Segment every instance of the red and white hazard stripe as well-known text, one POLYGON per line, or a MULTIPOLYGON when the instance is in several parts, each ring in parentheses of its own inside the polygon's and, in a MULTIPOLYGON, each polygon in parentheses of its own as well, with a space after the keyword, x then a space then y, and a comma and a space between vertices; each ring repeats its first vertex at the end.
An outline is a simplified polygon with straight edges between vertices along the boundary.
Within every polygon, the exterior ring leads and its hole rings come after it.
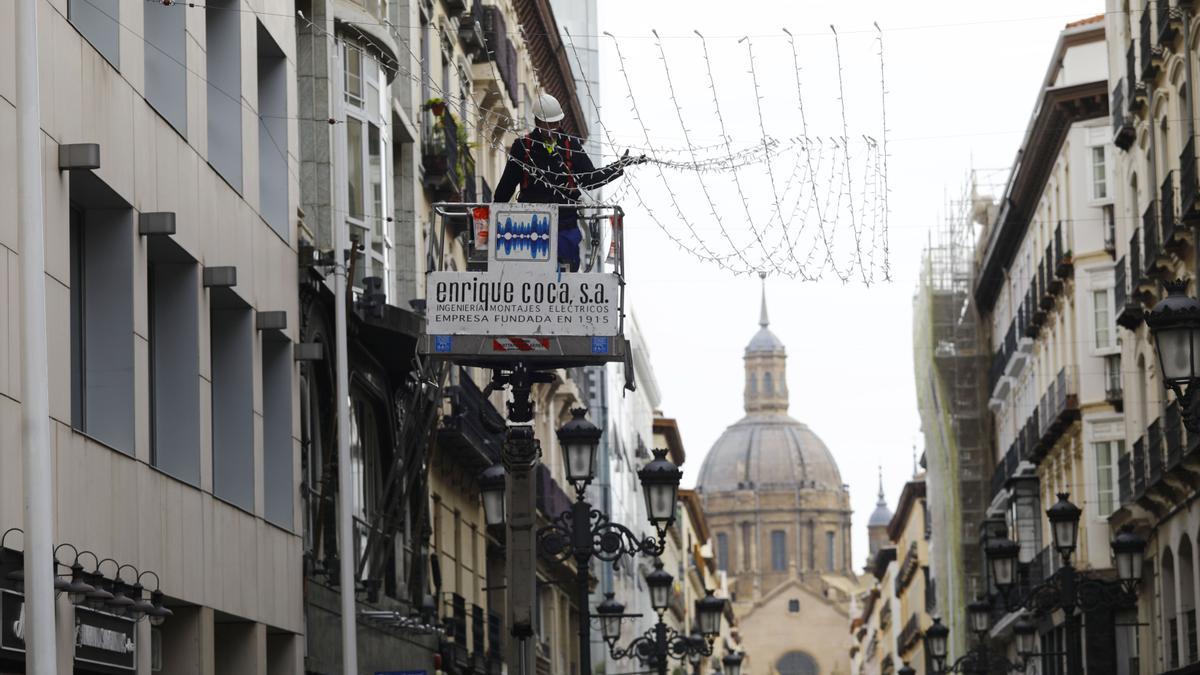
POLYGON ((548 351, 550 343, 549 338, 529 338, 507 337, 493 338, 493 351, 512 352, 535 352, 548 351))

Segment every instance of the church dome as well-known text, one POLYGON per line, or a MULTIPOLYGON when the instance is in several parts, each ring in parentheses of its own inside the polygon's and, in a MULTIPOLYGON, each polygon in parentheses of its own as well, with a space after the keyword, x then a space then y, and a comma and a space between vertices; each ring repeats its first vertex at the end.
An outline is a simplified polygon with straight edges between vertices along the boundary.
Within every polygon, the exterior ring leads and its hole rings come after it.
POLYGON ((763 490, 824 489, 841 491, 843 484, 836 461, 822 440, 806 426, 785 414, 769 413, 754 413, 727 428, 705 457, 697 485, 702 492, 724 492, 749 489, 763 490))
POLYGON ((844 490, 840 472, 832 455, 821 439, 806 426, 788 415, 788 393, 786 379, 786 351, 782 342, 769 328, 764 288, 758 331, 747 345, 744 358, 745 378, 744 405, 746 416, 727 428, 705 457, 698 480, 699 490, 710 493, 752 489, 787 490, 804 489, 844 490))

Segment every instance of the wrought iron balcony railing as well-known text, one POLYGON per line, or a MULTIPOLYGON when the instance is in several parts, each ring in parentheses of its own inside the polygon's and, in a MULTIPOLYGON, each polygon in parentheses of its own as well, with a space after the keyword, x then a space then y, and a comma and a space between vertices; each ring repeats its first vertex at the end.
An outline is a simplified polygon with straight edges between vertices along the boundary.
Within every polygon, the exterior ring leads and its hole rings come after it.
POLYGON ((1131 147, 1136 137, 1136 133, 1131 113, 1126 107, 1126 97, 1127 84, 1123 77, 1118 82, 1111 95, 1110 106, 1112 118, 1113 142, 1119 149, 1126 150, 1131 147))

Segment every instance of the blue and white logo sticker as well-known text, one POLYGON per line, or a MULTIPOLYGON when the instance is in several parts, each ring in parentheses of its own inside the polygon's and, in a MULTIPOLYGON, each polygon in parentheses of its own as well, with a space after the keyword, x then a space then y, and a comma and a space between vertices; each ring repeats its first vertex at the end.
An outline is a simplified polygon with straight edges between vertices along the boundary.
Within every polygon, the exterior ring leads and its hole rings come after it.
POLYGON ((591 342, 591 352, 594 354, 605 354, 609 353, 609 337, 592 337, 591 342))
POLYGON ((434 337, 434 351, 438 353, 446 353, 452 350, 453 339, 452 336, 446 335, 439 335, 434 337))

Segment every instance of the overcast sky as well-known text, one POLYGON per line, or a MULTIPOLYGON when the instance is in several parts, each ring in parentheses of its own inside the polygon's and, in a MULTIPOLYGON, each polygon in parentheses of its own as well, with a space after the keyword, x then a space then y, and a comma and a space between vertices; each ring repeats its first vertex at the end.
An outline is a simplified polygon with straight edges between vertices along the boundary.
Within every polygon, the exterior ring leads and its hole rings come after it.
MULTIPOLYGON (((1101 0, 1015 0, 1002 4, 953 1, 771 2, 600 0, 600 27, 614 34, 627 63, 622 74, 612 40, 601 39, 600 106, 613 139, 642 147, 642 131, 631 111, 623 75, 629 74, 640 114, 656 145, 685 151, 676 109, 668 95, 651 28, 660 32, 675 89, 694 145, 719 142, 708 79, 693 28, 706 35, 728 132, 735 148, 754 144, 764 134, 783 139, 800 134, 791 53, 780 29, 787 26, 800 44, 802 82, 813 136, 841 134, 831 24, 840 32, 850 137, 881 136, 878 114, 879 66, 873 21, 883 28, 887 93, 891 281, 865 287, 861 280, 844 284, 831 274, 818 283, 773 276, 767 283, 772 330, 787 344, 791 415, 810 426, 830 447, 850 488, 854 510, 854 557, 857 568, 866 556, 865 523, 877 497, 877 466, 883 466, 885 491, 891 506, 912 472, 913 445, 921 443, 912 365, 911 310, 921 252, 951 193, 957 196, 970 169, 1008 168, 1020 142, 1058 34, 1065 23, 1104 12, 1101 0), (746 44, 736 39, 750 34, 765 114, 761 126, 752 94, 746 44)), ((693 485, 706 452, 727 426, 742 416, 742 350, 757 329, 759 279, 731 273, 681 251, 626 191, 622 200, 627 212, 627 296, 647 337, 666 415, 678 419, 687 451, 684 485, 693 485)), ((666 182, 700 236, 719 251, 722 241, 698 179, 683 172, 665 172, 666 182)), ((634 168, 631 179, 658 219, 677 235, 687 232, 654 165, 634 168)), ((725 226, 744 232, 744 207, 732 193, 729 174, 704 174, 704 180, 725 226)), ((759 227, 770 218, 765 165, 741 172, 759 227)))

